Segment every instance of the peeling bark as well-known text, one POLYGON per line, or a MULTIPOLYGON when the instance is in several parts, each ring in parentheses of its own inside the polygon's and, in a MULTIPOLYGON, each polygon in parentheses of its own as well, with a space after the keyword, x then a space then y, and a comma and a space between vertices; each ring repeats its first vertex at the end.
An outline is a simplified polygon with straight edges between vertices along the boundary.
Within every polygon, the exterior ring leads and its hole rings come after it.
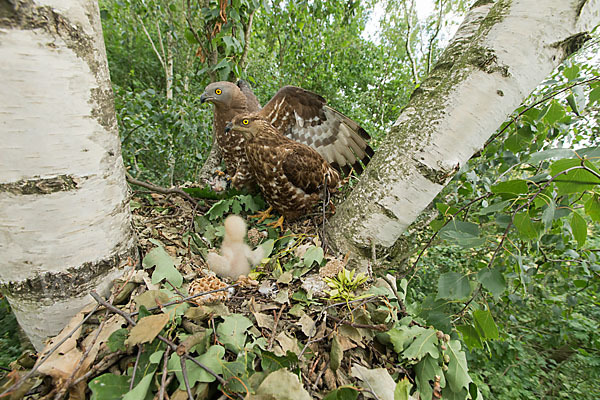
POLYGON ((0 111, 3 127, 0 131, 0 141, 3 145, 0 163, 0 288, 9 301, 20 324, 36 348, 41 349, 44 338, 56 334, 75 313, 92 300, 87 294, 91 289, 107 293, 114 279, 138 262, 137 246, 131 223, 126 184, 98 8, 95 1, 21 0, 0 3, 0 22, 0 111))
POLYGON ((429 76, 414 93, 364 173, 360 182, 329 223, 328 241, 338 252, 354 254, 354 265, 366 269, 373 242, 379 251, 386 252, 472 155, 481 149, 485 142, 509 115, 545 77, 571 53, 580 47, 587 32, 600 22, 600 0, 587 0, 583 6, 581 0, 549 0, 540 3, 534 0, 477 1, 429 76))

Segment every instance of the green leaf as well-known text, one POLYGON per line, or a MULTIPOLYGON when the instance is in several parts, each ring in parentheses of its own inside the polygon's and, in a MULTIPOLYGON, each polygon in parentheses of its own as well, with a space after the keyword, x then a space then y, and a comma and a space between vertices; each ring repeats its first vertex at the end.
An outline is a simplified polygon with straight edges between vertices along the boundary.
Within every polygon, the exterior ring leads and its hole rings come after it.
POLYGON ((528 240, 533 240, 538 238, 538 230, 527 212, 523 212, 515 214, 513 222, 519 233, 522 238, 528 240))
POLYGON ((459 392, 464 388, 468 388, 469 383, 472 381, 468 373, 466 357, 464 351, 461 351, 461 343, 457 340, 452 340, 447 343, 447 353, 449 356, 450 360, 448 364, 448 369, 445 373, 445 376, 450 388, 454 393, 459 392))
POLYGON ((409 343, 412 342, 413 338, 419 333, 426 329, 415 325, 414 327, 403 326, 396 328, 390 330, 386 333, 390 342, 393 346, 396 353, 401 354, 409 343))
POLYGON ((519 194, 523 194, 528 193, 528 186, 526 181, 522 180, 508 180, 510 181, 501 182, 491 187, 491 191, 497 194, 504 193, 519 194))
POLYGON ((313 262, 317 262, 318 265, 322 262, 324 255, 323 249, 320 247, 314 246, 310 246, 307 250, 303 257, 305 266, 308 267, 312 266, 313 262))
POLYGON ((341 387, 328 393, 322 400, 357 400, 359 392, 355 389, 351 387, 341 387))
POLYGON ((108 339, 107 346, 111 352, 115 352, 119 350, 126 350, 125 341, 128 335, 128 329, 124 328, 121 328, 112 333, 108 339))
POLYGON ((217 202, 209 209, 207 213, 212 221, 213 220, 223 217, 225 213, 229 212, 231 205, 233 201, 232 199, 224 199, 217 202))
POLYGON ((560 120, 565 117, 565 110, 558 102, 554 101, 550 107, 547 112, 544 116, 544 118, 549 125, 553 125, 560 120))
POLYGON ((491 205, 480 210, 479 213, 483 215, 487 215, 490 214, 495 213, 502 210, 512 203, 512 201, 506 200, 504 201, 498 202, 491 205))
POLYGON ((129 388, 131 377, 124 375, 116 375, 109 372, 91 380, 88 385, 92 392, 91 400, 120 400, 125 393, 129 392, 129 388))
POLYGON ((506 289, 507 285, 504 277, 499 268, 490 269, 486 267, 478 272, 477 277, 478 281, 482 284, 484 288, 491 292, 494 297, 498 298, 506 289))
POLYGON ((275 241, 272 239, 268 239, 270 240, 267 240, 260 245, 262 247, 264 256, 266 258, 270 257, 272 251, 274 246, 275 241))
POLYGON ((467 276, 457 272, 448 272, 441 275, 438 281, 438 289, 437 298, 441 298, 451 300, 458 300, 467 298, 471 293, 471 287, 467 276))
POLYGON ((397 383, 394 392, 394 400, 411 400, 412 398, 410 394, 413 385, 410 382, 407 377, 405 377, 397 383))
POLYGON ((264 371, 273 372, 279 369, 285 368, 289 368, 293 365, 295 365, 298 361, 297 355, 291 351, 288 350, 285 356, 277 356, 273 353, 268 351, 263 351, 261 354, 261 367, 264 371))
POLYGON ((600 87, 597 87, 591 91, 589 95, 589 99, 590 105, 593 103, 598 102, 596 101, 600 100, 600 87))
MULTIPOLYGON (((600 179, 596 175, 581 168, 577 168, 566 173, 556 177, 554 181, 558 189, 559 194, 579 193, 588 190, 592 190, 596 185, 600 184, 600 179)), ((560 172, 565 171, 571 168, 581 167, 582 161, 578 159, 564 159, 554 162, 550 167, 552 176, 556 176, 560 172)), ((598 174, 599 172, 597 168, 589 161, 585 161, 585 166, 589 168, 598 174)))
POLYGON ((475 223, 460 221, 453 219, 447 225, 440 229, 440 237, 452 243, 467 248, 476 247, 485 243, 484 239, 479 237, 479 228, 475 223))
POLYGON ((432 358, 436 359, 439 357, 438 342, 439 341, 436 335, 436 330, 432 329, 425 329, 416 336, 415 339, 407 349, 402 353, 405 358, 421 360, 428 353, 432 358))
POLYGON ((124 400, 136 400, 145 399, 149 389, 152 382, 152 378, 154 377, 155 367, 149 372, 151 373, 146 374, 136 386, 130 391, 121 398, 124 400))
POLYGON ((164 279, 166 279, 177 288, 181 287, 183 281, 183 277, 180 272, 176 269, 172 257, 166 252, 164 248, 159 246, 150 251, 144 258, 142 262, 143 268, 146 269, 156 267, 152 277, 152 283, 156 284, 160 282, 164 279))
MULTIPOLYGON (((218 374, 222 374, 223 356, 224 358, 225 350, 222 346, 214 345, 208 349, 206 353, 196 357, 198 361, 209 368, 214 372, 218 374)), ((194 386, 198 382, 203 382, 208 383, 213 382, 217 379, 213 375, 209 374, 205 369, 199 366, 189 359, 185 361, 187 375, 190 386, 194 386)), ((173 352, 167 364, 169 372, 174 372, 180 384, 178 389, 185 390, 185 384, 182 373, 180 356, 173 352)))
POLYGON ((585 213, 595 222, 600 222, 600 198, 598 194, 593 194, 585 204, 585 213))
POLYGON ((252 326, 253 326, 252 322, 245 316, 238 314, 233 314, 228 316, 223 317, 224 321, 217 326, 217 333, 219 341, 229 350, 235 353, 240 353, 243 349, 247 338, 246 330, 252 326))
POLYGON ((198 44, 198 42, 192 32, 188 30, 187 29, 184 33, 184 36, 186 40, 188 43, 193 45, 198 44))
POLYGON ((549 230, 552 226, 555 214, 555 209, 556 209, 554 201, 550 199, 549 202, 544 210, 542 214, 542 221, 546 230, 549 230))
POLYGON ((576 247, 581 248, 585 244, 587 236, 587 224, 585 220, 582 216, 575 212, 573 212, 571 217, 570 224, 573 236, 577 242, 578 246, 576 247))
POLYGON ((573 112, 578 116, 580 115, 579 111, 575 98, 573 94, 569 94, 567 97, 567 101, 573 112))
POLYGON ((498 329, 489 310, 486 311, 482 310, 475 310, 473 314, 475 320, 476 326, 484 338, 493 340, 499 338, 498 329))
POLYGON ((435 376, 440 376, 441 380, 440 384, 443 388, 446 384, 445 377, 437 359, 435 359, 430 356, 425 356, 420 362, 415 365, 414 369, 416 376, 417 387, 422 399, 432 399, 432 389, 430 381, 435 381, 435 376))
POLYGON ((456 327, 457 329, 462 335, 463 340, 468 347, 472 349, 475 348, 483 348, 483 344, 479 332, 471 325, 461 325, 456 327))

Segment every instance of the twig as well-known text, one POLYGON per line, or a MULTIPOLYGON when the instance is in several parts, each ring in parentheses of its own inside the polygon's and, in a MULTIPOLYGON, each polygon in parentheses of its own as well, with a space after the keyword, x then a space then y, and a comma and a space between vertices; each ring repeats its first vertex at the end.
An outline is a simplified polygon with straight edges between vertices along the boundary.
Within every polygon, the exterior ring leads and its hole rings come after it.
POLYGON ((241 69, 244 70, 246 69, 247 58, 249 50, 249 46, 251 34, 253 19, 256 9, 250 13, 248 18, 248 22, 245 28, 244 33, 244 45, 242 55, 241 55, 239 64, 241 69))
POLYGON ((339 323, 350 326, 356 328, 364 328, 384 332, 389 330, 388 327, 384 324, 371 325, 365 324, 355 323, 345 320, 339 318, 331 315, 329 315, 329 318, 339 323))
POLYGON ((279 313, 275 315, 275 318, 273 330, 271 335, 267 349, 269 351, 271 350, 274 340, 279 320, 280 320, 283 311, 285 307, 285 304, 282 304, 280 308, 279 313))
MULTIPOLYGON (((380 297, 380 295, 373 295, 366 298, 353 300, 346 302, 341 302, 332 304, 325 307, 321 311, 315 321, 315 326, 318 321, 320 321, 323 316, 327 314, 327 310, 330 308, 340 306, 342 305, 347 306, 352 303, 361 302, 359 306, 366 303, 366 302, 374 300, 380 297)), ((311 339, 316 333, 318 329, 314 329, 308 337, 309 339, 303 348, 298 356, 299 361, 310 344, 318 342, 324 339, 331 334, 324 335, 323 337, 316 339, 311 339)))
MULTIPOLYGON (((458 211, 451 215, 449 219, 433 234, 420 252, 415 261, 410 268, 401 275, 402 278, 408 275, 409 272, 416 269, 418 263, 426 250, 430 247, 434 240, 445 226, 449 223, 454 220, 455 217, 463 211, 468 208, 473 204, 486 198, 492 196, 493 193, 489 192, 471 201, 464 206, 459 209, 458 211)), ((409 281, 413 279, 414 272, 409 281)))
POLYGON ((63 397, 66 390, 68 390, 77 372, 85 360, 88 356, 95 344, 104 326, 108 316, 109 312, 110 311, 106 310, 104 318, 97 329, 97 332, 94 338, 80 359, 77 365, 70 376, 67 380, 63 386, 63 390, 59 390, 54 399, 57 400, 63 397))
POLYGON ((189 400, 194 400, 194 398, 191 392, 191 390, 187 373, 186 360, 184 357, 180 357, 180 362, 182 373, 182 374, 186 388, 189 400))
POLYGON ((180 196, 189 201, 196 206, 198 202, 194 198, 184 191, 177 187, 170 188, 166 188, 158 186, 145 182, 138 180, 134 178, 126 171, 126 177, 128 182, 134 185, 140 186, 155 192, 163 194, 175 194, 180 196))
POLYGON ((131 391, 133 388, 136 375, 137 368, 138 368, 139 362, 142 352, 142 348, 144 348, 140 345, 137 345, 138 350, 137 354, 132 373, 131 381, 130 382, 130 386, 129 390, 131 391))
POLYGON ((485 144, 484 148, 488 146, 490 143, 507 130, 509 126, 510 126, 518 120, 518 118, 536 106, 551 99, 560 94, 576 86, 594 82, 600 80, 600 77, 595 77, 586 80, 569 85, 563 88, 544 97, 540 100, 534 103, 527 107, 514 117, 512 119, 509 123, 496 134, 489 138, 485 144))
MULTIPOLYGON (((107 302, 95 292, 93 290, 90 294, 97 302, 125 318, 128 323, 133 326, 136 326, 136 322, 131 318, 131 314, 126 313, 118 308, 107 302)), ((217 379, 224 388, 228 383, 223 378, 207 366, 202 363, 193 357, 186 353, 181 356, 191 361, 202 368, 207 372, 217 379)), ((170 347, 172 351, 176 351, 177 345, 172 341, 166 338, 161 335, 157 335, 157 338, 166 344, 170 347)), ((236 392, 237 398, 243 399, 243 396, 236 392)))
MULTIPOLYGON (((240 285, 240 283, 236 283, 226 287, 205 292, 200 293, 180 299, 171 301, 166 303, 148 308, 147 311, 152 311, 160 308, 165 307, 176 304, 181 304, 195 298, 217 292, 229 290, 229 289, 240 285)), ((129 314, 131 316, 135 316, 140 312, 136 311, 129 314)))
POLYGON ((5 396, 13 391, 17 389, 27 380, 36 373, 39 368, 56 350, 78 330, 98 309, 100 305, 96 305, 84 319, 79 323, 62 339, 57 343, 42 357, 31 370, 20 379, 0 394, 0 398, 5 396))
POLYGON ((167 382, 168 367, 167 367, 169 356, 171 350, 168 346, 164 354, 163 367, 161 381, 161 385, 158 394, 158 400, 163 400, 164 398, 165 390, 167 385, 166 380, 167 382))
POLYGON ((118 352, 112 353, 108 355, 100 362, 93 367, 85 374, 74 381, 72 385, 74 386, 83 381, 86 380, 96 373, 102 372, 111 366, 118 361, 121 356, 127 352, 120 350, 118 352))

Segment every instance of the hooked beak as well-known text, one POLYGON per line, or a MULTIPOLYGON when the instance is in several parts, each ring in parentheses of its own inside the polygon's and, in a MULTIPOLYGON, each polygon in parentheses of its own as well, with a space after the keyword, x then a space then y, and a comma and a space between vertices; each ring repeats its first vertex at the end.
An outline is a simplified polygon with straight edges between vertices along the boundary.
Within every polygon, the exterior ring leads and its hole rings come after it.
POLYGON ((230 122, 226 125, 225 130, 226 134, 227 133, 231 131, 233 126, 234 125, 230 122))
POLYGON ((209 101, 213 99, 211 96, 206 93, 203 93, 200 98, 200 100, 201 104, 202 104, 207 101, 209 101))

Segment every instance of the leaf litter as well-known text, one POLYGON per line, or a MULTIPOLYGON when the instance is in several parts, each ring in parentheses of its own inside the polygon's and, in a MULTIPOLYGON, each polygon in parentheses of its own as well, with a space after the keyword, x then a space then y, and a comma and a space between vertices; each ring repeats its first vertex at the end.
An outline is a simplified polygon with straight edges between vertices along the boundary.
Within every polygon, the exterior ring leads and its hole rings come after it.
POLYGON ((223 397, 245 399, 354 399, 359 398, 418 399, 415 387, 425 399, 441 386, 449 397, 468 390, 470 380, 459 341, 443 341, 443 333, 424 326, 405 314, 403 302, 383 279, 363 278, 345 269, 347 260, 328 253, 319 236, 322 219, 321 215, 291 224, 282 232, 267 226, 274 218, 258 223, 244 214, 266 208, 262 198, 249 195, 237 195, 208 204, 202 201, 194 206, 181 199, 158 194, 136 196, 133 219, 143 257, 140 268, 129 272, 116 282, 107 300, 94 293, 95 302, 76 315, 62 332, 50 341, 33 368, 23 357, 11 364, 14 374, 5 380, 2 390, 8 398, 49 399, 215 399, 223 397), (224 235, 223 220, 232 211, 240 211, 249 225, 248 244, 263 247, 265 257, 249 275, 234 282, 222 280, 209 270, 205 261, 208 252, 217 250, 224 235), (446 348, 450 348, 449 357, 443 357, 446 348))

